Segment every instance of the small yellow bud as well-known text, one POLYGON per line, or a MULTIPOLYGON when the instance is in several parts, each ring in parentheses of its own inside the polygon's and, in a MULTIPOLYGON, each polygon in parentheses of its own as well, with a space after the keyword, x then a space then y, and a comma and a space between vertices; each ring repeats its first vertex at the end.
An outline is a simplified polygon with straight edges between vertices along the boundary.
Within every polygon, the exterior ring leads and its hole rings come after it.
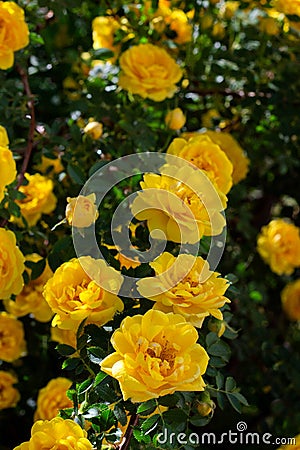
POLYGON ((212 409, 212 405, 209 404, 204 402, 199 402, 197 405, 197 410, 201 416, 205 417, 206 416, 210 414, 213 408, 212 409))
POLYGON ((84 129, 84 133, 88 134, 90 136, 95 140, 99 139, 102 135, 103 131, 103 125, 100 123, 96 121, 92 121, 87 124, 84 129))
POLYGON ((226 329, 226 325, 224 321, 216 319, 210 319, 208 323, 208 329, 213 332, 214 332, 220 337, 223 335, 226 329))
POLYGON ((68 202, 65 213, 68 224, 79 228, 88 227, 97 220, 99 214, 97 208, 95 204, 96 196, 93 192, 91 195, 85 196, 79 195, 78 197, 72 198, 68 197, 66 202, 68 202))
POLYGON ((175 108, 175 109, 168 112, 165 118, 165 122, 168 127, 172 130, 177 130, 181 129, 184 125, 186 121, 186 118, 183 112, 180 108, 175 108))

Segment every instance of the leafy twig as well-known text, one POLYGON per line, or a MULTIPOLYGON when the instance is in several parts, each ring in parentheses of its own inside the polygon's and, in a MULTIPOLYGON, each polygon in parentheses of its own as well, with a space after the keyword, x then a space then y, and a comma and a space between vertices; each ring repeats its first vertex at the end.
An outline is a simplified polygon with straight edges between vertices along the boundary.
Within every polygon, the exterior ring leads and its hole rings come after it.
MULTIPOLYGON (((21 170, 18 176, 18 180, 15 189, 18 190, 21 185, 22 185, 29 162, 34 145, 34 135, 36 124, 35 118, 34 97, 31 91, 29 83, 27 71, 24 70, 21 66, 17 64, 16 68, 21 78, 23 84, 24 90, 28 98, 27 106, 28 106, 30 117, 30 124, 28 133, 27 144, 26 148, 24 150, 24 157, 22 165, 21 170)), ((0 222, 0 228, 5 227, 9 219, 2 219, 0 222)))

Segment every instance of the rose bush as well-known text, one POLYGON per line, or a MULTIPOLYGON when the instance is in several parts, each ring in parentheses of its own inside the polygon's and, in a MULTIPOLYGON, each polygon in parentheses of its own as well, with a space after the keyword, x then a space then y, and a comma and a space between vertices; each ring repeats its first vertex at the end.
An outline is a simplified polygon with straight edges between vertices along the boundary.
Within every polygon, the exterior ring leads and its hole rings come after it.
POLYGON ((198 436, 222 436, 243 421, 256 437, 267 432, 283 444, 299 433, 300 414, 299 377, 299 205, 298 184, 299 162, 299 13, 297 1, 266 0, 154 1, 68 1, 21 0, 0 2, 0 446, 1 450, 41 448, 100 449, 209 448, 205 442, 192 442, 198 436), (178 442, 184 432, 187 444, 178 442), (158 442, 162 432, 168 441, 158 442))

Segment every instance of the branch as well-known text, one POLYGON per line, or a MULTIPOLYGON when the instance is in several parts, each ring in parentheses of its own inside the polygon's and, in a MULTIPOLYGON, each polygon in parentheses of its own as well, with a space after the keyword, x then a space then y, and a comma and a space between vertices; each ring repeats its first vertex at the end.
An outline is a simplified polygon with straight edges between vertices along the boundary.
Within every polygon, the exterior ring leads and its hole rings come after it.
POLYGON ((135 412, 131 417, 127 428, 121 443, 116 448, 116 450, 127 450, 129 446, 130 442, 133 432, 133 428, 137 425, 139 418, 139 417, 135 412))
MULTIPOLYGON (((25 176, 30 159, 34 144, 34 134, 36 125, 35 116, 34 101, 34 97, 31 91, 28 79, 28 74, 20 65, 16 65, 16 69, 20 76, 23 84, 24 90, 28 98, 27 106, 28 106, 30 118, 30 124, 28 133, 27 144, 26 148, 24 150, 24 157, 20 173, 19 172, 17 184, 15 189, 18 190, 22 184, 25 176)), ((0 223, 0 228, 5 227, 9 219, 2 219, 0 223)))
POLYGON ((34 97, 31 91, 28 79, 28 74, 21 66, 17 65, 16 68, 21 78, 24 88, 26 94, 28 98, 27 106, 28 106, 30 117, 30 125, 28 133, 27 144, 24 157, 23 162, 20 173, 18 177, 18 182, 16 188, 17 190, 22 185, 32 152, 34 140, 34 134, 36 125, 35 118, 34 97))

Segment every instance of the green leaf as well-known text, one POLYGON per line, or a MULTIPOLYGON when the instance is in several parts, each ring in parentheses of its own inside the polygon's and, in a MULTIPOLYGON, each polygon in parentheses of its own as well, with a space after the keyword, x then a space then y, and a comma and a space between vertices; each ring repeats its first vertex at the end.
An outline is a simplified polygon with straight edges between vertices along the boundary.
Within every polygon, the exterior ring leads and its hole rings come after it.
POLYGON ((229 358, 231 353, 230 347, 224 342, 220 340, 220 341, 215 343, 210 346, 209 346, 207 350, 209 354, 214 356, 221 357, 225 360, 228 361, 229 358))
POLYGON ((142 430, 144 435, 147 434, 148 434, 155 429, 158 424, 159 418, 160 420, 160 415, 158 414, 156 414, 144 420, 141 426, 141 430, 142 430))
POLYGON ((219 339, 216 333, 212 332, 210 332, 206 337, 206 343, 207 347, 209 347, 218 341, 219 339))
POLYGON ((74 370, 79 364, 82 361, 78 358, 69 358, 65 360, 62 365, 62 369, 70 370, 74 370))
POLYGON ((126 425, 128 420, 127 415, 125 410, 121 405, 117 404, 116 404, 114 408, 113 412, 116 418, 121 425, 124 426, 126 425))
POLYGON ((106 48, 100 48, 91 51, 93 58, 94 59, 105 60, 113 57, 114 56, 114 52, 106 48))
POLYGON ((218 372, 216 378, 216 384, 218 389, 222 389, 224 384, 224 377, 222 373, 220 372, 218 372))
POLYGON ((74 348, 66 344, 59 344, 56 346, 56 350, 63 356, 69 356, 75 353, 77 351, 74 348))
POLYGON ((108 377, 109 376, 105 373, 100 371, 96 376, 94 382, 94 386, 98 386, 102 381, 108 377))
POLYGON ((46 260, 44 259, 42 259, 36 262, 30 261, 26 261, 25 264, 31 271, 30 277, 32 281, 33 280, 37 279, 43 272, 45 268, 46 264, 46 260))
POLYGON ((153 399, 152 399, 145 402, 144 402, 138 407, 137 412, 139 415, 146 416, 150 414, 156 409, 157 405, 156 401, 153 399))
POLYGON ((74 164, 75 163, 70 162, 67 167, 67 172, 74 183, 80 185, 84 185, 86 179, 85 175, 83 171, 79 166, 74 164))
POLYGON ((227 393, 226 395, 228 400, 231 405, 237 412, 241 413, 241 404, 237 397, 236 398, 235 393, 227 393))
POLYGON ((237 392, 235 392, 234 395, 236 398, 236 399, 240 401, 240 403, 241 403, 246 406, 249 406, 249 404, 247 400, 241 393, 237 392))
POLYGON ((225 395, 223 393, 219 392, 218 391, 216 396, 217 398, 218 407, 219 406, 221 410, 223 410, 225 406, 225 395))
POLYGON ((143 434, 143 432, 137 428, 134 428, 133 431, 133 435, 138 442, 142 442, 146 444, 149 444, 151 441, 151 437, 147 434, 148 435, 143 434))
POLYGON ((77 387, 78 395, 80 395, 88 391, 93 385, 93 380, 89 379, 88 379, 84 381, 77 387))
POLYGON ((229 392, 233 391, 236 387, 236 383, 234 379, 231 377, 227 377, 226 379, 225 386, 225 390, 229 392))

